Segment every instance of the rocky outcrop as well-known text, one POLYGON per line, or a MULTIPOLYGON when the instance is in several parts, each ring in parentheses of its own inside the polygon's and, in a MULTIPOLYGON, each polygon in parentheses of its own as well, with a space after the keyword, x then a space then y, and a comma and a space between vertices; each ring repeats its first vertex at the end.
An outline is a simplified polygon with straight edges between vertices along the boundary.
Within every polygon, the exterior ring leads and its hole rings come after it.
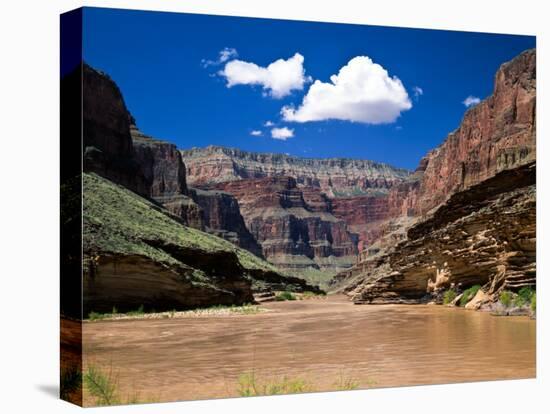
POLYGON ((393 220, 408 220, 397 232, 382 234, 380 241, 389 235, 400 235, 400 242, 385 245, 375 251, 371 248, 361 252, 357 263, 350 269, 337 275, 331 282, 334 289, 346 291, 356 303, 415 302, 432 298, 440 291, 451 286, 468 287, 477 284, 483 285, 483 293, 494 299, 501 289, 518 289, 524 286, 534 286, 536 282, 535 259, 536 231, 535 163, 536 155, 535 146, 536 56, 534 50, 529 50, 501 66, 495 77, 495 87, 493 95, 467 111, 459 128, 450 134, 442 144, 423 158, 416 172, 405 182, 393 187, 388 194, 388 211, 393 220))
MULTIPOLYGON (((76 88, 82 88, 83 144, 83 169, 87 172, 94 172, 115 182, 119 183, 141 195, 149 196, 149 186, 136 159, 130 131, 131 120, 121 93, 116 84, 105 74, 83 63, 82 68, 78 67, 78 71, 82 70, 82 84, 72 85, 76 88)), ((73 76, 69 75, 62 81, 71 82, 73 76)), ((74 77, 79 79, 79 75, 74 77)))
POLYGON ((240 207, 236 198, 230 194, 220 191, 209 191, 198 189, 191 189, 190 193, 193 200, 202 210, 202 217, 206 231, 231 242, 238 246, 247 250, 260 257, 263 257, 262 251, 261 247, 249 231, 246 226, 240 211, 240 207))
POLYGON ((534 286, 536 282, 535 256, 536 252, 536 212, 535 167, 533 163, 514 170, 503 171, 492 178, 454 195, 429 219, 413 226, 409 229, 406 240, 400 243, 388 254, 378 259, 378 263, 366 272, 363 280, 347 291, 356 303, 376 303, 416 301, 428 298, 430 293, 436 293, 452 286, 463 288, 477 284, 484 285, 483 292, 492 296, 503 289, 518 289, 525 286, 534 286))
POLYGON ((294 177, 276 176, 272 177, 218 183, 215 187, 236 197, 247 228, 262 247, 263 254, 267 260, 286 270, 301 271, 311 269, 319 269, 332 272, 350 266, 354 260, 356 249, 352 235, 347 231, 345 222, 338 219, 331 213, 330 201, 320 191, 309 188, 305 192, 298 188, 294 177))
POLYGON ((136 159, 140 165, 149 187, 149 196, 152 198, 182 194, 186 195, 188 192, 186 180, 186 173, 185 166, 175 145, 171 143, 153 138, 144 134, 132 123, 130 126, 130 130, 136 159))
POLYGON ((283 154, 247 152, 232 148, 211 146, 204 148, 195 148, 181 151, 185 163, 188 171, 188 182, 193 186, 201 186, 241 180, 280 176, 289 176, 295 179, 298 187, 311 187, 319 190, 330 197, 334 197, 385 193, 393 186, 405 180, 410 175, 408 170, 396 168, 389 165, 372 161, 340 158, 326 159, 311 159, 295 157, 283 154))
POLYGON ((201 230, 205 229, 203 213, 202 209, 193 199, 187 188, 185 166, 175 145, 143 134, 135 125, 133 118, 129 115, 132 122, 130 128, 136 159, 146 179, 148 190, 148 197, 156 201, 180 218, 187 225, 201 230))

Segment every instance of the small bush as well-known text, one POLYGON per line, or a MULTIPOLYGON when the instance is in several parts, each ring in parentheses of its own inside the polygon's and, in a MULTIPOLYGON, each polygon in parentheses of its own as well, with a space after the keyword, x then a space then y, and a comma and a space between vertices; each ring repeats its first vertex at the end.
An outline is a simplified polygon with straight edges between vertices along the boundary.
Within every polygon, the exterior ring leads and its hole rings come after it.
POLYGON ((462 296, 460 300, 460 306, 464 306, 474 298, 474 297, 481 288, 481 286, 479 285, 475 285, 464 291, 462 296))
POLYGON ((531 298, 530 307, 532 312, 536 312, 536 294, 533 294, 531 298))
POLYGON ((275 297, 275 300, 278 301, 296 300, 296 298, 294 294, 291 292, 286 291, 278 293, 275 297))
POLYGON ((514 305, 520 307, 527 305, 530 305, 533 296, 534 296, 535 292, 532 288, 528 287, 524 287, 519 290, 519 291, 517 295, 514 300, 514 305))
POLYGON ((455 290, 451 289, 449 289, 443 293, 443 304, 449 304, 456 298, 457 294, 455 290))
POLYGON ((513 293, 510 291, 505 291, 502 291, 499 296, 499 300, 502 304, 503 306, 507 308, 511 306, 513 299, 513 293))

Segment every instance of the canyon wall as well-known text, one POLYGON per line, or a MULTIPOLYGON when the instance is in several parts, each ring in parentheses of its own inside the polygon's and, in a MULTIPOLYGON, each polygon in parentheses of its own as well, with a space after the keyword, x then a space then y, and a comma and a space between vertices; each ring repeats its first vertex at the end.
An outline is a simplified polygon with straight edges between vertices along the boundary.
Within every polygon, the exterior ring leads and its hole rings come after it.
POLYGON ((230 148, 210 146, 181 151, 187 170, 187 180, 191 185, 205 190, 216 189, 229 193, 237 198, 246 226, 260 245, 264 256, 279 267, 297 274, 309 276, 312 280, 323 281, 354 263, 357 249, 371 243, 378 235, 377 228, 380 223, 389 217, 388 196, 392 188, 407 181, 409 177, 409 171, 366 160, 340 159, 310 159, 294 157, 283 154, 253 153, 230 148))
POLYGON ((442 290, 451 287, 465 288, 477 284, 483 285, 483 291, 493 298, 503 289, 515 289, 536 284, 536 197, 535 193, 536 167, 536 50, 528 50, 500 67, 496 75, 493 95, 467 111, 459 128, 450 134, 442 144, 423 158, 416 172, 405 182, 392 188, 389 193, 388 200, 392 229, 382 226, 379 242, 395 236, 395 243, 385 243, 374 251, 362 251, 355 266, 339 274, 331 281, 332 289, 347 292, 356 303, 399 302, 429 300, 442 290))
POLYGON ((210 146, 205 148, 194 148, 181 151, 185 163, 187 167, 188 181, 192 186, 202 186, 245 179, 251 179, 278 176, 290 176, 295 178, 298 187, 310 187, 319 189, 329 197, 352 196, 363 194, 384 194, 394 185, 401 182, 408 177, 410 171, 374 161, 339 158, 328 159, 300 158, 284 154, 247 152, 232 148, 210 146))
MULTIPOLYGON (((228 194, 190 189, 187 185, 184 164, 175 145, 147 136, 137 129, 117 86, 107 75, 84 64, 82 70, 84 169, 82 176, 73 178, 74 189, 68 184, 62 187, 62 197, 82 197, 82 209, 71 209, 72 221, 81 223, 77 215, 82 214, 84 316, 93 311, 110 312, 114 306, 123 311, 133 310, 142 305, 148 310, 155 310, 253 302, 255 293, 272 294, 273 290, 308 291, 319 292, 318 288, 298 279, 282 275, 277 268, 263 260, 259 246, 245 227, 236 199, 228 194), (82 193, 77 189, 81 183, 82 193)), ((61 81, 79 89, 76 76, 69 75, 61 81)))
POLYGON ((318 270, 334 273, 353 264, 356 252, 355 240, 347 230, 346 223, 331 214, 330 200, 317 189, 312 188, 304 189, 298 188, 295 178, 283 176, 270 177, 218 183, 214 187, 236 196, 247 227, 257 242, 261 245, 263 254, 270 262, 287 271, 300 273, 318 270))
MULTIPOLYGON (((130 132, 131 121, 122 95, 118 87, 112 79, 105 74, 84 63, 75 70, 82 71, 82 84, 78 83, 69 86, 73 88, 82 88, 83 144, 83 169, 87 172, 94 172, 111 180, 119 183, 141 195, 149 196, 149 185, 136 158, 130 132)), ((73 78, 78 81, 81 79, 76 72, 63 79, 63 83, 70 83, 73 78)))

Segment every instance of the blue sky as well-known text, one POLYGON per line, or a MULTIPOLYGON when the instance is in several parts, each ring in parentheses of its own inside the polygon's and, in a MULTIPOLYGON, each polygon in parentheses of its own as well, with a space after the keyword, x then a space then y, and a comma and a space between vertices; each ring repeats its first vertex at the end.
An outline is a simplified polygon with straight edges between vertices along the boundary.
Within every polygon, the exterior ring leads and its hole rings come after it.
POLYGON ((467 107, 463 103, 468 96, 482 99, 492 92, 494 75, 500 64, 535 45, 535 37, 306 22, 92 8, 85 8, 84 13, 83 53, 87 63, 108 73, 120 87, 128 107, 143 132, 176 143, 180 148, 201 147, 212 144, 235 147, 250 151, 277 152, 306 157, 345 157, 370 159, 412 169, 426 152, 440 144, 449 132, 457 128, 467 107), (280 59, 284 60, 267 70, 268 65, 280 59), (301 106, 306 95, 308 104, 301 106), (220 52, 226 51, 222 62, 220 52))

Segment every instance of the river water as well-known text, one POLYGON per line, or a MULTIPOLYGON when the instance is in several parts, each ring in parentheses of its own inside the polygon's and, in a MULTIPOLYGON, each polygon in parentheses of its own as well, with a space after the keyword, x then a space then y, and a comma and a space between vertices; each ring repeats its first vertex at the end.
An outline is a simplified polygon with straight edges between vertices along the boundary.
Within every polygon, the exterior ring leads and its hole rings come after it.
POLYGON ((259 383, 277 382, 284 377, 303 380, 311 390, 320 391, 334 390, 345 383, 364 388, 450 383, 473 381, 530 378, 535 377, 536 337, 535 322, 526 317, 497 317, 486 313, 436 306, 414 305, 353 305, 340 295, 326 298, 265 304, 266 312, 249 315, 209 316, 151 320, 105 321, 83 324, 84 366, 95 365, 113 372, 122 393, 138 392, 141 397, 162 401, 231 397, 238 396, 239 376, 253 372, 259 383))

